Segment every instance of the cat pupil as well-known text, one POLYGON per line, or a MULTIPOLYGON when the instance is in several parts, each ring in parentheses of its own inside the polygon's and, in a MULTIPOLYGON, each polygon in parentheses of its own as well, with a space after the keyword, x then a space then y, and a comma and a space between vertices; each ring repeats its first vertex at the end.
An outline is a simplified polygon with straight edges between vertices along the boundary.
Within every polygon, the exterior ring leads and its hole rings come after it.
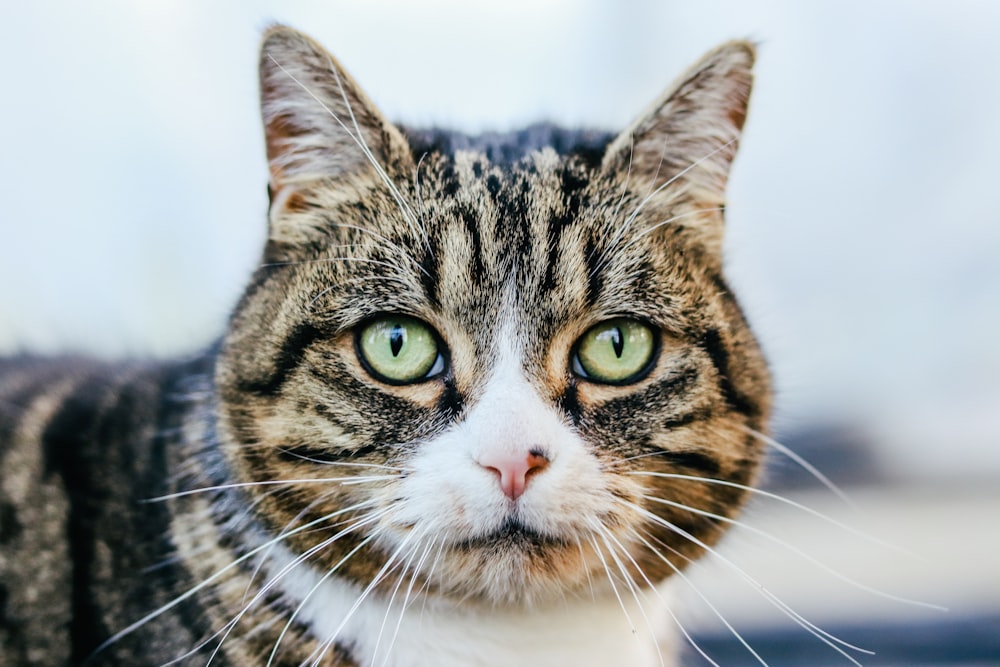
POLYGON ((390 334, 390 348, 394 357, 398 357, 401 349, 405 341, 406 333, 402 326, 395 324, 390 334))
POLYGON ((624 341, 620 328, 616 327, 611 330, 611 340, 613 348, 617 358, 621 358, 623 353, 624 341))

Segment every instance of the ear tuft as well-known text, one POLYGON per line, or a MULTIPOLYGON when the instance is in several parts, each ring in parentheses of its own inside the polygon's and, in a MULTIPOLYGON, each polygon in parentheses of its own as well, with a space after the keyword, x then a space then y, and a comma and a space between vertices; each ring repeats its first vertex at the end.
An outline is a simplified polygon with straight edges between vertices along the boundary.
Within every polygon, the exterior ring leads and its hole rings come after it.
POLYGON ((323 178, 340 178, 376 170, 376 164, 385 170, 409 160, 408 145, 399 130, 388 122, 337 61, 320 45, 307 36, 291 28, 279 25, 268 29, 264 34, 260 54, 260 93, 272 189, 277 192, 288 186, 323 178))
MULTIPOLYGON (((637 191, 655 191, 669 181, 686 191, 687 198, 702 205, 721 206, 730 168, 746 117, 752 82, 752 69, 756 51, 750 42, 732 40, 707 54, 683 75, 628 128, 608 145, 602 166, 607 171, 627 173, 637 191)), ((676 189, 671 189, 671 198, 676 198, 676 189)))

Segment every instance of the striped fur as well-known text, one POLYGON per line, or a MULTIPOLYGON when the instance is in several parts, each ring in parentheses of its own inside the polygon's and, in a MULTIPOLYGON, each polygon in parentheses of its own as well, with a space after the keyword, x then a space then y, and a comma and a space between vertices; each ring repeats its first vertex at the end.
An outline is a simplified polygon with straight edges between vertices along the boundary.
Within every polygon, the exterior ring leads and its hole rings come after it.
POLYGON ((765 429, 771 397, 765 360, 721 272, 725 181, 746 112, 753 52, 746 43, 728 43, 705 57, 619 136, 538 126, 507 136, 408 130, 389 124, 331 56, 302 34, 276 26, 265 35, 261 59, 261 92, 271 178, 269 236, 263 257, 220 342, 197 359, 171 364, 104 365, 78 360, 13 359, 0 366, 0 529, 4 651, 0 664, 160 665, 184 655, 185 664, 239 665, 343 665, 602 664, 601 645, 630 664, 660 664, 649 632, 637 643, 615 599, 666 580, 716 541, 755 478, 765 429), (404 313, 428 324, 441 342, 445 371, 425 381, 388 385, 359 360, 357 333, 373 316, 404 313), (626 384, 600 384, 573 371, 578 340, 594 325, 619 317, 639 319, 655 331, 656 351, 648 369, 626 384), (545 460, 516 499, 504 496, 487 458, 531 452, 545 460))

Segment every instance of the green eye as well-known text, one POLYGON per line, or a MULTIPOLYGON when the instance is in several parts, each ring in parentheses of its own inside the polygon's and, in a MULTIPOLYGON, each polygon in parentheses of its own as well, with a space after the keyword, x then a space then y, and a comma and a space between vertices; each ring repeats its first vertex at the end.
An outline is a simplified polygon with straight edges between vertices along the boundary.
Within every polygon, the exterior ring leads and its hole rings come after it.
POLYGON ((647 325, 632 319, 619 318, 598 324, 586 332, 578 341, 572 363, 574 371, 582 377, 592 381, 609 384, 627 384, 638 380, 648 368, 656 350, 655 332, 647 325))
POLYGON ((368 371, 376 378, 391 384, 405 384, 421 382, 444 371, 444 359, 439 349, 438 339, 432 329, 425 323, 412 317, 389 315, 372 320, 361 329, 356 340, 358 355, 368 371))

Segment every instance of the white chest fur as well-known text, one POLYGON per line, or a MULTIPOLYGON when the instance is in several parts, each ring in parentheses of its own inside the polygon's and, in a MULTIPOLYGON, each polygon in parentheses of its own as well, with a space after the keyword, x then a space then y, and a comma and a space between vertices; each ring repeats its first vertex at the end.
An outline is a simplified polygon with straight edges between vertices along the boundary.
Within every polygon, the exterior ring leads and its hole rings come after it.
MULTIPOLYGON (((278 585, 289 597, 301 603, 296 619, 310 626, 316 638, 333 638, 348 646, 365 667, 606 667, 613 664, 632 667, 674 666, 672 626, 661 596, 645 594, 641 610, 629 593, 624 590, 621 604, 614 595, 563 601, 535 610, 470 610, 439 601, 411 599, 403 611, 404 585, 390 606, 388 598, 372 594, 359 601, 364 590, 332 577, 324 580, 310 567, 299 565, 286 574, 278 585)), ((276 564, 283 560, 292 561, 291 553, 283 552, 271 561, 276 564)))

